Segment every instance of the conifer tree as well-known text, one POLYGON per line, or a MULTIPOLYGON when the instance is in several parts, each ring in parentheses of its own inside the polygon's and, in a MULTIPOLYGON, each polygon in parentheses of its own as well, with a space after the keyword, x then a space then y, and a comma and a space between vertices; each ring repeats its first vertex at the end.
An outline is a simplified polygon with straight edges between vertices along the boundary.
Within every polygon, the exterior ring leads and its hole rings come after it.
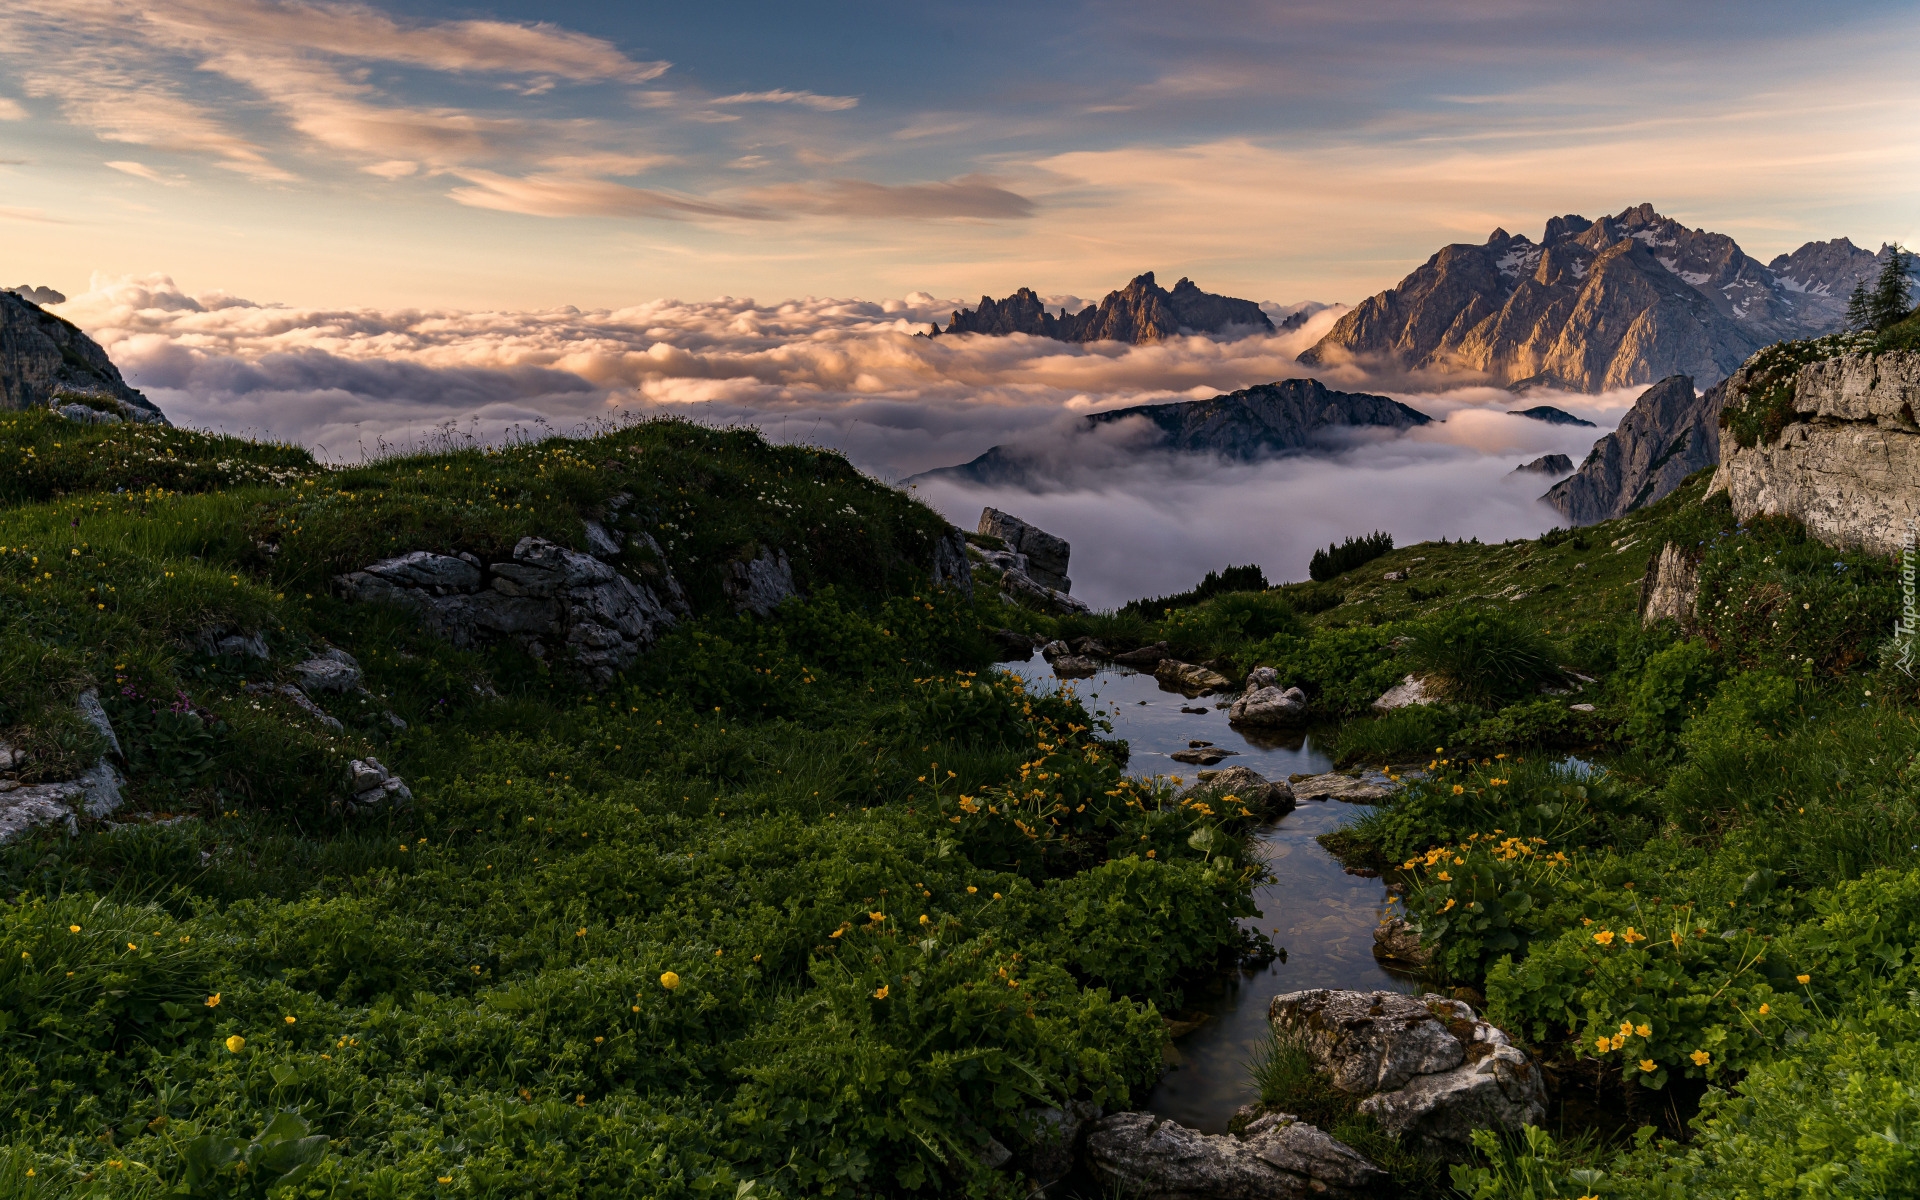
POLYGON ((1883 330, 1905 318, 1911 309, 1909 272, 1914 258, 1897 243, 1891 246, 1869 299, 1868 308, 1872 329, 1883 330))
POLYGON ((1871 297, 1864 280, 1857 281, 1848 299, 1845 318, 1845 327, 1849 332, 1870 331, 1873 327, 1871 304, 1871 297))

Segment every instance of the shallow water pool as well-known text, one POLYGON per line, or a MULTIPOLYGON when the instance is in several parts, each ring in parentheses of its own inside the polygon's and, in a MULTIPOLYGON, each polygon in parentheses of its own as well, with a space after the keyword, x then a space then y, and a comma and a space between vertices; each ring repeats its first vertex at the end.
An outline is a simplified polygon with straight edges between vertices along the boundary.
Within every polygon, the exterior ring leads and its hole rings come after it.
MULTIPOLYGON (((1258 1096, 1246 1064, 1266 1041, 1268 1001, 1276 994, 1311 987, 1413 991, 1418 989, 1383 970, 1372 956, 1373 929, 1389 910, 1382 880, 1349 875, 1314 839, 1357 818, 1364 810, 1341 802, 1309 802, 1255 832, 1251 851, 1267 862, 1273 878, 1253 893, 1262 917, 1241 922, 1266 933, 1287 956, 1258 971, 1243 971, 1205 995, 1190 995, 1180 1018, 1200 1023, 1174 1038, 1167 1071, 1147 1098, 1145 1107, 1203 1132, 1223 1133, 1235 1109, 1258 1096)), ((1174 775, 1191 783, 1198 769, 1171 761, 1170 754, 1199 739, 1239 753, 1215 765, 1215 770, 1242 764, 1271 779, 1331 770, 1332 760, 1302 731, 1279 737, 1243 734, 1229 725, 1220 695, 1191 700, 1161 688, 1153 676, 1118 667, 1081 680, 1060 680, 1037 654, 1027 662, 1001 665, 1026 679, 1032 691, 1068 687, 1113 724, 1112 735, 1130 742, 1129 775, 1174 775)))

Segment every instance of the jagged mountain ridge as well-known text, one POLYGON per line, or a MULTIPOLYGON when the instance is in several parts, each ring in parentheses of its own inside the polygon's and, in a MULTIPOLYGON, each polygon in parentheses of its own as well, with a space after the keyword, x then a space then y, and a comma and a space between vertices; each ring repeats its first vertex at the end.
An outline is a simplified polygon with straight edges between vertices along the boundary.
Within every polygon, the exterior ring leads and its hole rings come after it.
POLYGON ((125 418, 164 422, 164 415, 147 397, 127 384, 104 350, 77 327, 13 291, 0 291, 0 409, 18 410, 46 406, 61 394, 111 400, 125 418))
POLYGON ((1850 289, 1875 275, 1889 248, 1876 256, 1843 238, 1811 243, 1762 265, 1726 235, 1685 227, 1644 204, 1592 222, 1576 214, 1549 219, 1540 243, 1497 228, 1484 245, 1454 244, 1443 248, 1393 288, 1373 296, 1343 316, 1299 361, 1315 367, 1350 361, 1393 372, 1472 373, 1516 388, 1541 383, 1586 393, 1646 384, 1678 373, 1710 383, 1724 378, 1761 347, 1783 339, 1818 335, 1839 327, 1850 289))
MULTIPOLYGON (((1150 428, 1148 437, 1135 451, 1165 451, 1188 454, 1211 454, 1234 461, 1255 461, 1309 450, 1330 431, 1341 428, 1379 428, 1401 430, 1430 423, 1431 417, 1385 396, 1331 390, 1315 379, 1296 379, 1264 384, 1207 399, 1136 406, 1091 414, 1082 419, 1076 432, 1087 433, 1131 419, 1144 420, 1150 428)), ((996 445, 970 462, 923 472, 902 482, 948 479, 979 484, 1029 486, 1047 481, 1057 466, 1048 460, 1051 448, 1017 444, 996 445)))
MULTIPOLYGON (((1242 326, 1250 332, 1272 333, 1278 330, 1256 302, 1205 292, 1184 276, 1170 291, 1159 287, 1151 270, 1134 278, 1124 288, 1108 293, 1098 306, 1088 305, 1078 313, 1051 314, 1035 291, 1024 287, 1002 301, 984 295, 977 308, 953 312, 945 333, 1024 334, 1077 343, 1111 340, 1144 345, 1187 333, 1220 333, 1242 326)), ((1283 328, 1297 328, 1309 315, 1303 310, 1286 319, 1283 328)), ((943 331, 934 325, 929 336, 939 336, 943 331)))
POLYGON ((1726 402, 1729 380, 1722 380, 1704 394, 1697 396, 1692 378, 1674 374, 1644 391, 1614 431, 1600 438, 1574 474, 1554 485, 1541 498, 1576 526, 1616 518, 1663 498, 1695 471, 1720 462, 1719 415, 1726 402))

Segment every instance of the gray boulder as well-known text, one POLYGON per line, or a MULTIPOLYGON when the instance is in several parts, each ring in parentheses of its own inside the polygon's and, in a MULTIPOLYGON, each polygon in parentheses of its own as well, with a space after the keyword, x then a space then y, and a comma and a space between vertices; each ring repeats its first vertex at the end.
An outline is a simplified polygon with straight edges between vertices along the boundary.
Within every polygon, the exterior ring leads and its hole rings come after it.
POLYGON ((405 806, 411 802, 412 794, 401 778, 387 769, 375 758, 369 757, 363 760, 353 760, 349 766, 351 799, 335 802, 335 811, 342 811, 349 815, 364 815, 384 808, 405 806))
POLYGON ((1290 779, 1295 797, 1302 801, 1312 800, 1316 801, 1335 800, 1351 803, 1374 804, 1386 799, 1392 794, 1390 788, 1378 783, 1337 773, 1329 773, 1320 775, 1290 779))
POLYGON ((1270 1114, 1256 1120, 1241 1136, 1203 1134, 1151 1113, 1122 1111, 1093 1123, 1087 1134, 1083 1157, 1090 1174, 1102 1185, 1137 1200, 1292 1200, 1309 1197, 1347 1197, 1367 1194, 1388 1180, 1387 1174, 1350 1148, 1310 1125, 1284 1114, 1270 1114))
POLYGON ((1001 628, 992 631, 988 636, 994 645, 996 653, 996 661, 1024 662, 1030 658, 1034 649, 1033 639, 1026 635, 1010 629, 1001 628))
POLYGON ((1044 584, 1024 573, 1016 570, 1006 570, 1000 581, 1003 595, 1027 606, 1055 613, 1087 613, 1091 611, 1090 606, 1062 590, 1058 590, 1044 584))
POLYGON ((1010 551, 1025 556, 1026 562, 1023 573, 1044 587, 1064 593, 1070 593, 1071 581, 1067 574, 1071 545, 1065 540, 1045 532, 1010 514, 989 507, 983 509, 977 529, 978 533, 1000 538, 1010 551))
POLYGON ((1431 960, 1432 952, 1422 945, 1418 932, 1402 918, 1392 917, 1378 923, 1374 931, 1373 955, 1378 961, 1410 967, 1425 967, 1431 960))
POLYGON ((1276 1034, 1303 1047, 1335 1088, 1364 1096, 1359 1111, 1374 1116, 1384 1131, 1408 1147, 1463 1161, 1472 1154, 1472 1134, 1477 1128, 1512 1132, 1545 1119, 1544 1089, 1539 1069, 1503 1032, 1478 1018, 1467 1003, 1431 994, 1414 998, 1389 991, 1361 992, 1314 989, 1275 996, 1268 1013, 1276 1034))
POLYGON ((1151 645, 1113 655, 1113 661, 1119 664, 1136 668, 1157 666, 1161 661, 1172 657, 1166 642, 1157 642, 1151 645))
POLYGON ((1371 707, 1377 712, 1386 712, 1403 707, 1428 705, 1436 702, 1438 697, 1424 679, 1409 674, 1375 700, 1371 707))
POLYGON ((1233 766, 1217 771, 1202 771, 1199 776, 1199 782, 1183 791, 1178 798, 1210 800, 1232 797, 1256 813, 1263 815, 1278 815, 1296 808, 1294 793, 1288 783, 1268 780, 1257 772, 1245 766, 1233 766))
POLYGON ((1231 681, 1217 672, 1201 665, 1185 663, 1171 658, 1160 660, 1155 669, 1155 677, 1163 685, 1190 695, 1197 695, 1231 687, 1231 681))
POLYGON ((736 612, 750 612, 761 619, 771 616, 785 600, 798 595, 793 579, 790 561, 786 551, 763 547, 753 560, 729 562, 722 586, 736 612))
POLYGON ((363 678, 363 673, 356 660, 344 651, 337 648, 330 649, 292 667, 292 671, 299 681, 300 689, 308 693, 319 692, 343 693, 359 686, 363 678))
POLYGON ((1642 625, 1651 625, 1660 620, 1674 620, 1685 630, 1691 630, 1694 625, 1694 611, 1699 587, 1697 566, 1679 546, 1668 541, 1649 561, 1642 583, 1639 612, 1642 625))
POLYGON ((1101 664, 1096 660, 1079 655, 1067 654, 1052 659, 1050 664, 1058 678, 1086 678, 1097 674, 1101 669, 1101 664))
POLYGON ((1303 691, 1296 687, 1282 689, 1276 686, 1266 686, 1248 692, 1235 701, 1229 710, 1229 723, 1266 727, 1288 726, 1304 722, 1308 715, 1308 700, 1303 691))

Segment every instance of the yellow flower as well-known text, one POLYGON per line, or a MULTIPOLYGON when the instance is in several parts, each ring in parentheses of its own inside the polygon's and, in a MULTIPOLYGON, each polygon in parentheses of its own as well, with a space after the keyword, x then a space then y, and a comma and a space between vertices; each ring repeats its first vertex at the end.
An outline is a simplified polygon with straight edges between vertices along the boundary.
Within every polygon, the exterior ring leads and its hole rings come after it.
POLYGON ((1645 936, 1638 934, 1632 926, 1628 926, 1622 935, 1623 940, 1630 944, 1639 941, 1646 940, 1645 936))
POLYGON ((1656 1070, 1656 1063, 1650 1059, 1641 1059, 1638 1064, 1642 1071, 1651 1073, 1656 1070))
POLYGON ((1771 1010, 1769 1004, 1763 1003, 1758 1010, 1761 1015, 1769 1015, 1771 1010))
POLYGON ((1456 906, 1457 901, 1455 899, 1449 898, 1441 911, 1443 912, 1447 911, 1456 906))
POLYGON ((238 1054, 245 1044, 245 1038, 236 1034, 228 1037, 225 1041, 225 1045, 229 1052, 234 1054, 238 1054))
POLYGON ((881 912, 870 912, 869 917, 871 921, 878 922, 885 919, 885 914, 881 912))
POLYGON ((204 1005, 210 1008, 218 1006, 221 1002, 222 997, 220 993, 215 993, 207 998, 204 1005))
POLYGON ((81 930, 81 926, 74 924, 69 926, 70 932, 78 934, 81 930))
POLYGON ((968 894, 977 894, 978 890, 976 886, 969 885, 966 889, 968 894))
POLYGON ((443 1176, 437 1177, 437 1181, 441 1184, 449 1184, 453 1181, 451 1176, 443 1176))
POLYGON ((1806 974, 1801 974, 1796 976, 1796 981, 1803 986, 1810 982, 1810 975, 1806 974))
POLYGON ((1001 893, 995 891, 992 895, 992 899, 998 900, 1002 898, 1001 893))
POLYGON ((1446 882, 1451 882, 1451 877, 1449 873, 1442 871, 1435 876, 1439 881, 1446 882))
POLYGON ((1711 1061, 1711 1057, 1709 1053, 1702 1050, 1696 1050, 1689 1055, 1690 1059, 1698 1066, 1706 1066, 1711 1061))
POLYGON ((1593 935, 1593 940, 1597 943, 1603 946, 1609 946, 1613 941, 1615 936, 1610 930, 1602 929, 1600 932, 1593 935))
POLYGON ((930 924, 930 918, 925 914, 921 914, 919 918, 919 923, 922 925, 930 924))
POLYGON ((1642 1024, 1634 1028, 1634 1033, 1643 1038, 1647 1038, 1651 1036, 1651 1029, 1649 1024, 1642 1024))
POLYGON ((676 989, 680 983, 680 978, 675 972, 669 971, 664 973, 660 977, 660 982, 663 987, 668 990, 676 989))
POLYGON ((137 945, 133 943, 130 942, 126 944, 129 951, 137 951, 137 945))
POLYGON ((1634 1028, 1631 1022, 1627 1021, 1623 1021, 1619 1027, 1619 1033, 1623 1035, 1630 1035, 1634 1032, 1634 1028))
POLYGON ((1605 1036, 1601 1036, 1595 1041, 1596 1049, 1601 1053, 1607 1053, 1611 1048, 1611 1039, 1605 1036))
POLYGON ((872 994, 874 999, 884 1000, 888 997, 889 989, 888 985, 883 985, 872 994))
POLYGON ((1452 786, 1452 794, 1456 795, 1460 795, 1464 793, 1465 789, 1462 785, 1456 784, 1452 786))
POLYGON ((290 1026, 296 1023, 296 1017, 287 1014, 284 1019, 286 1024, 290 1025, 290 1026))
POLYGON ((1673 946, 1677 949, 1681 946, 1682 934, 1676 930, 1670 934, 1670 940, 1673 946))

